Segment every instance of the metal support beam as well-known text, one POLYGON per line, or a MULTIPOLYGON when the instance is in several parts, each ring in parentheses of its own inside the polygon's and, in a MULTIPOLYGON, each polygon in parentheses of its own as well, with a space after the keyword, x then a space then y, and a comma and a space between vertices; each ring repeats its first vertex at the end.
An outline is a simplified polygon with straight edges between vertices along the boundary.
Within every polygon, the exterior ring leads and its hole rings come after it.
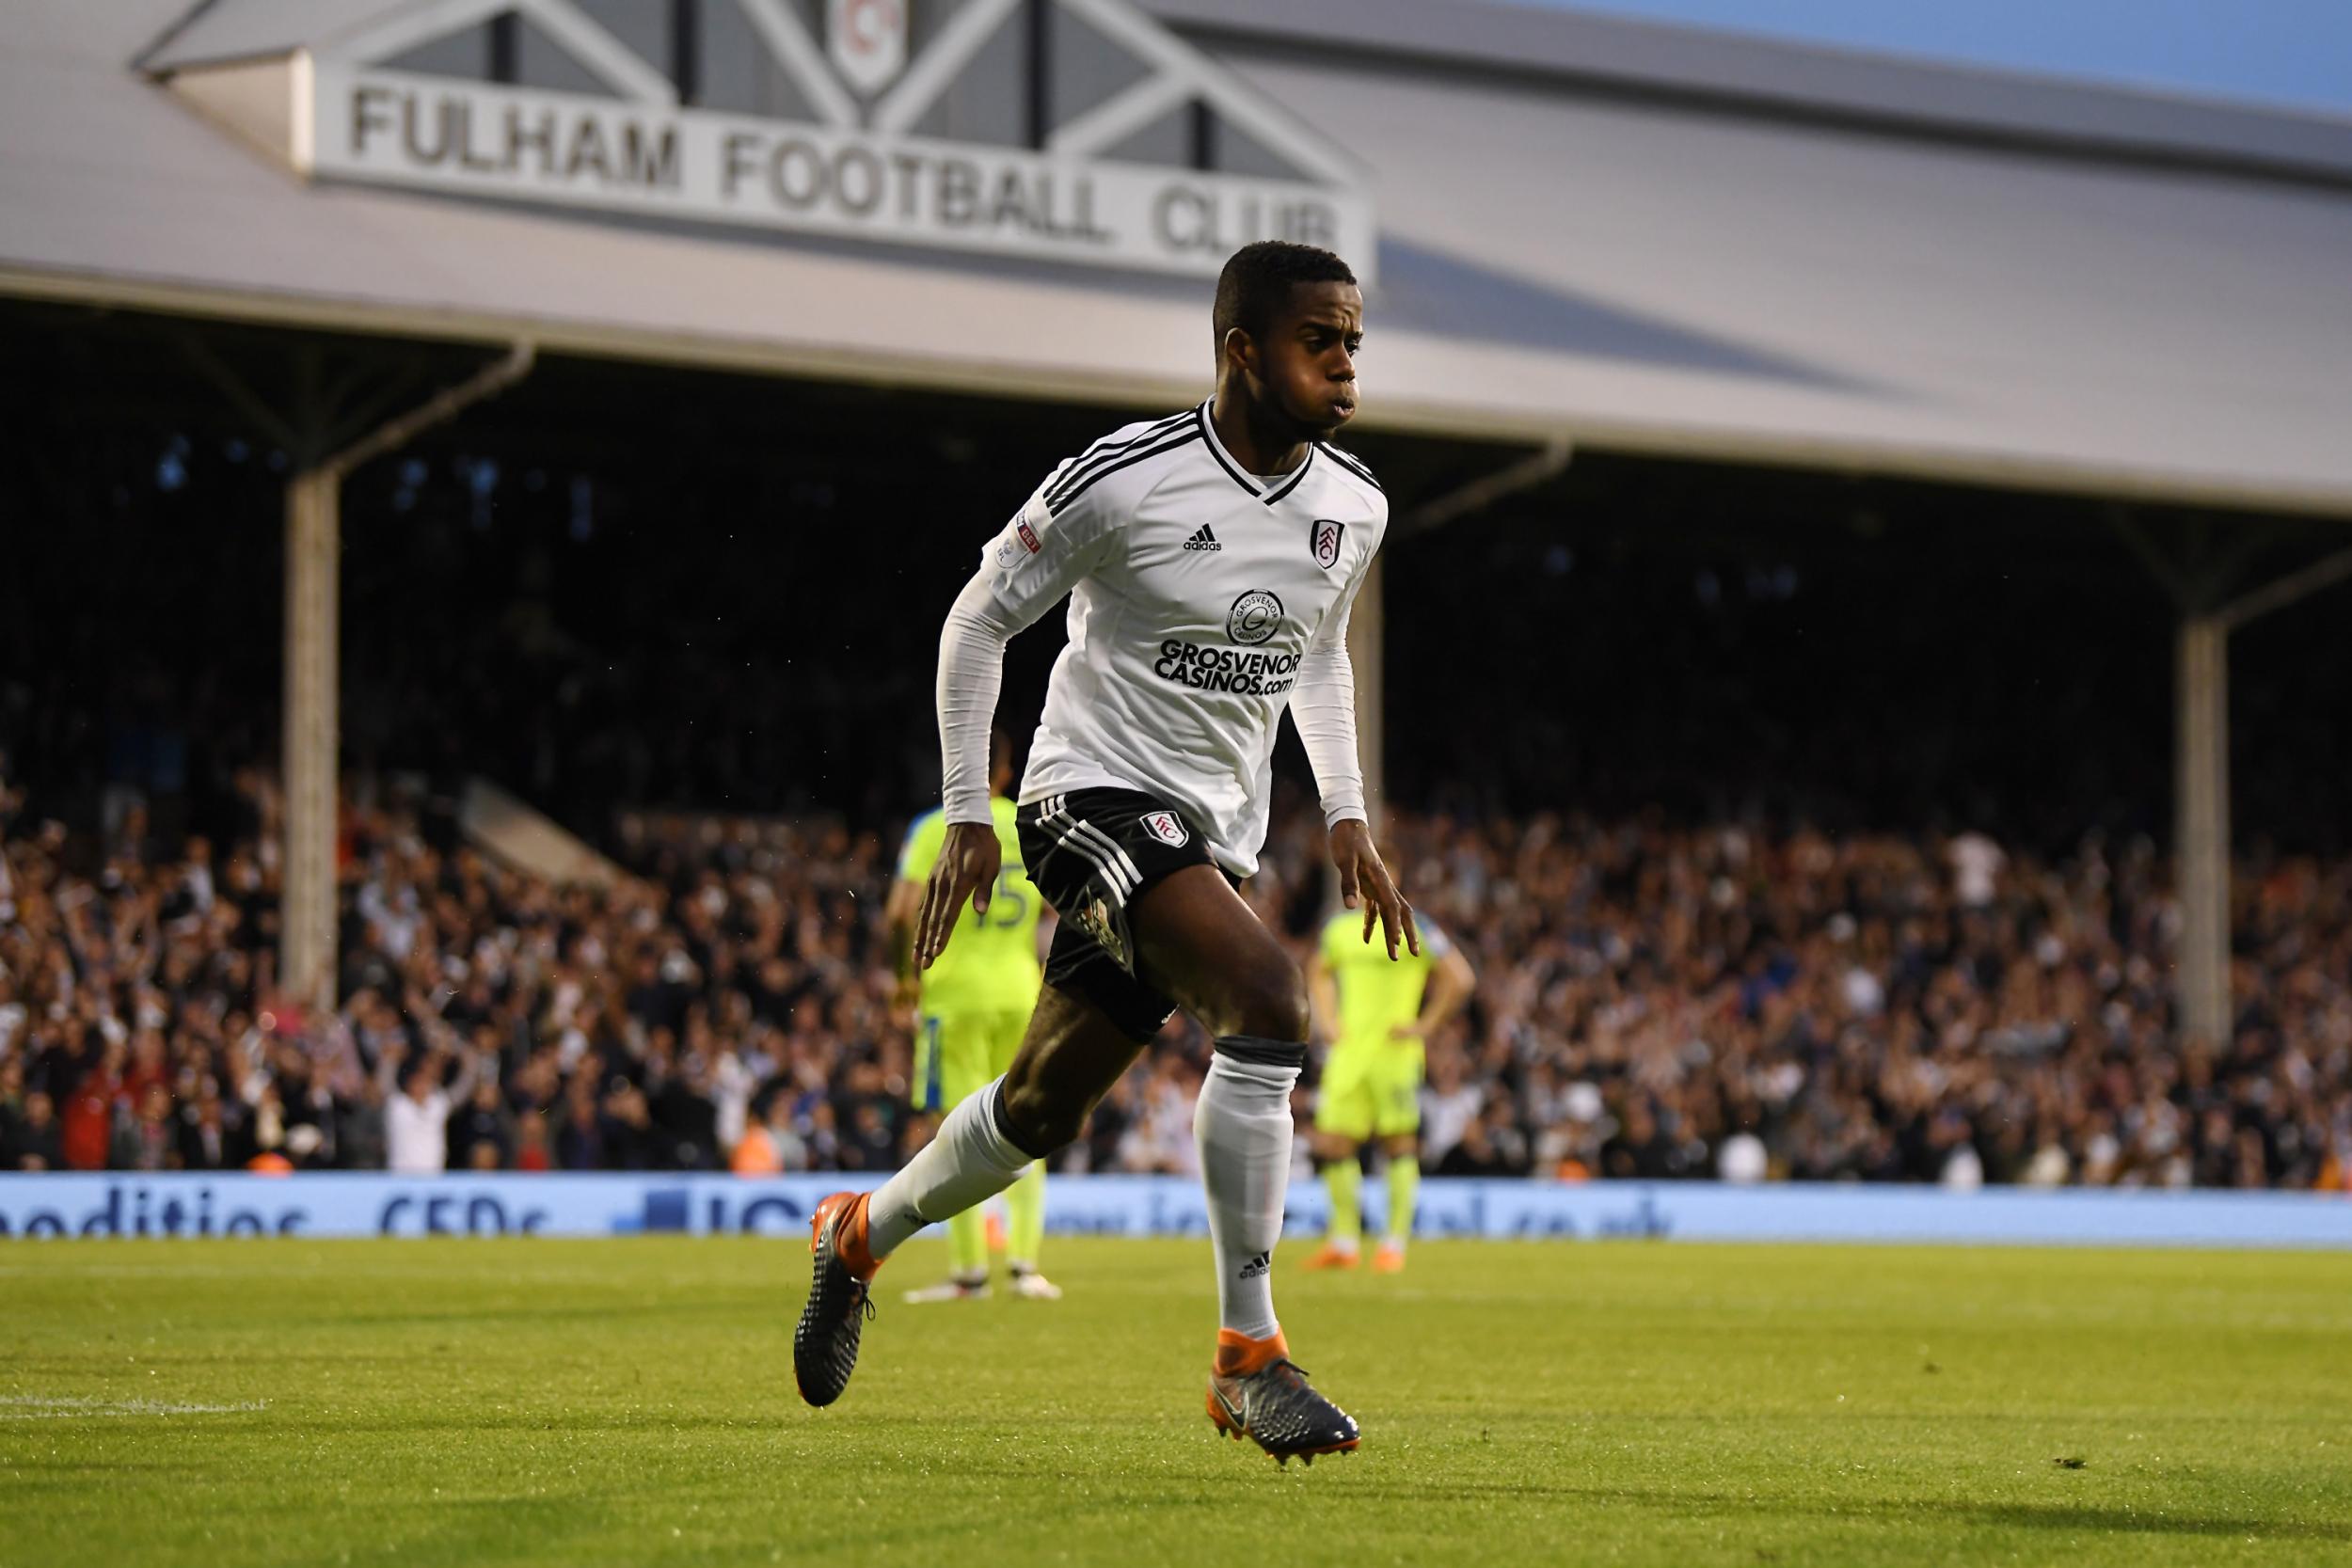
POLYGON ((2231 974, 2232 814, 2229 766, 2229 636, 2239 626, 2352 577, 2352 549, 2340 550, 2223 603, 2226 585, 2245 569, 2263 543, 2249 533, 2217 552, 2209 528, 2199 522, 2180 561, 2120 515, 2115 520, 2128 545, 2181 610, 2176 634, 2175 833, 2176 892, 2181 912, 2174 990, 2178 1037, 2222 1049, 2229 1045, 2233 1017, 2231 974))
POLYGON ((1574 456, 1574 443, 1565 435, 1550 439, 1543 449, 1420 505, 1391 525, 1389 537, 1393 540, 1424 532, 1480 511, 1511 495, 1540 485, 1567 469, 1574 456))
POLYGON ((1032 150, 1044 150, 1054 127, 1053 87, 1053 0, 1027 0, 1025 19, 1025 144, 1032 150))
MULTIPOLYGON (((1385 555, 1374 559, 1351 611, 1347 643, 1354 674, 1359 749, 1365 786, 1368 823, 1377 840, 1384 832, 1386 795, 1385 692, 1385 555)), ((1542 483, 1565 470, 1572 459, 1574 447, 1565 436, 1554 437, 1543 449, 1421 505, 1391 523, 1388 537, 1391 542, 1444 525, 1483 509, 1506 497, 1542 483)), ((1336 872, 1330 877, 1328 901, 1337 907, 1336 872)))
POLYGON ((1213 108, 1203 100, 1195 97, 1188 104, 1188 164, 1193 168, 1202 172, 1214 171, 1217 166, 1216 123, 1213 108))
POLYGON ((2182 618, 2177 634, 2175 852, 2182 917, 2176 994, 2179 1031, 2185 1037, 2217 1048, 2226 1045, 2230 1031, 2229 958, 2230 822, 2228 752, 2228 623, 2213 613, 2187 613, 2182 618))
MULTIPOLYGON (((1386 795, 1385 694, 1385 555, 1374 559, 1351 612, 1347 643, 1354 674, 1359 749, 1365 786, 1368 823, 1376 839, 1384 832, 1386 795)), ((1562 473, 1573 459, 1573 443, 1563 435, 1550 440, 1543 449, 1421 505, 1391 523, 1388 537, 1391 542, 1436 528, 1484 509, 1505 497, 1535 486, 1562 473)), ((1336 873, 1330 879, 1330 902, 1336 907, 1336 873)))
POLYGON ((506 357, 293 476, 285 488, 286 571, 283 736, 284 807, 278 983, 288 999, 326 1011, 336 1006, 339 965, 335 854, 340 725, 340 491, 344 477, 365 462, 397 449, 420 433, 522 379, 536 358, 533 345, 520 342, 506 357))
POLYGON ((285 488, 286 561, 283 733, 284 840, 281 865, 279 983, 288 998, 331 1009, 336 998, 335 829, 339 709, 340 473, 310 467, 294 474, 285 488))
POLYGON ((668 52, 672 81, 681 106, 698 106, 701 91, 700 7, 695 0, 670 0, 667 26, 668 52))
POLYGON ((2247 594, 2222 607, 2217 617, 2231 630, 2334 584, 2352 578, 2352 547, 2334 553, 2247 594))

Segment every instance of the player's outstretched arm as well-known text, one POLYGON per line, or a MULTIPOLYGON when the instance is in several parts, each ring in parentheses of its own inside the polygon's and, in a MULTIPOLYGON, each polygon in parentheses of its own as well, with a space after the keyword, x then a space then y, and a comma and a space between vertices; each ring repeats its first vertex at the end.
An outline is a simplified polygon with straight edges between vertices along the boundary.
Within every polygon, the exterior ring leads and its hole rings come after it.
POLYGON ((1049 477, 982 552, 980 568, 951 606, 943 627, 936 698, 943 767, 943 812, 947 826, 945 845, 929 879, 916 931, 916 960, 926 970, 945 948, 967 898, 977 911, 985 911, 1001 865, 988 789, 989 734, 1001 685, 1004 649, 1010 639, 1069 593, 1107 549, 1106 518, 1099 497, 1091 505, 1068 504, 1057 512, 1048 500, 1049 477))
POLYGON ((1395 959, 1403 947, 1418 957, 1422 948, 1410 908, 1375 847, 1365 817, 1366 800, 1358 750, 1352 662, 1347 648, 1348 625, 1355 598, 1371 562, 1367 555, 1335 608, 1317 630, 1298 666, 1289 709, 1318 784, 1344 907, 1364 911, 1364 939, 1369 942, 1375 919, 1382 927, 1390 958, 1395 959))
POLYGON ((1330 850, 1339 874, 1341 897, 1346 909, 1362 909, 1364 940, 1369 941, 1376 920, 1382 930, 1389 958, 1398 958, 1401 947, 1418 957, 1422 949, 1411 908, 1375 847, 1367 824, 1359 816, 1337 821, 1330 829, 1330 850))
POLYGON ((946 946, 967 900, 983 911, 999 870, 1001 852, 995 834, 987 784, 987 738, 1000 689, 1004 647, 1025 623, 1006 613, 984 572, 969 582, 949 610, 943 630, 936 692, 943 766, 943 810, 946 819, 945 841, 928 877, 914 927, 914 961, 921 970, 930 968, 946 946))

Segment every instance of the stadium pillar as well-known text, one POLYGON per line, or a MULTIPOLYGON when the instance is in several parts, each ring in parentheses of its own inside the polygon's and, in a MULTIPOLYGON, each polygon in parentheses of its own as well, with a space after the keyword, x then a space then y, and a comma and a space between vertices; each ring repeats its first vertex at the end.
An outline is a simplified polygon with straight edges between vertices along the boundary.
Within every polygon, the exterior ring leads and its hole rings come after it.
POLYGON ((335 1001, 335 890, 336 764, 339 732, 340 470, 311 467, 296 473, 286 485, 285 640, 283 674, 284 843, 282 847, 279 977, 282 991, 306 1005, 331 1008, 335 1001))
POLYGON ((2229 1025, 2229 973, 2230 818, 2228 756, 2228 623, 2217 613, 2185 613, 2177 631, 2175 840, 2182 917, 2177 998, 2182 1033, 2217 1047, 2227 1040, 2229 1025))
POLYGON ((2231 848, 2228 641, 2233 630, 2352 576, 2352 549, 2340 550, 2225 602, 2227 574, 2201 573, 2178 564, 2141 531, 2126 527, 2124 535, 2151 570, 2171 592, 2182 613, 2176 634, 2175 844, 2177 893, 2182 914, 2175 978, 2175 1003, 2180 1035, 2221 1048, 2229 1044, 2233 1023, 2231 986, 2231 848))
POLYGON ((284 664, 283 767, 285 779, 278 982, 287 997, 310 1007, 331 1010, 337 1000, 337 897, 335 854, 340 724, 340 497, 342 479, 357 467, 400 448, 419 434, 520 380, 535 360, 533 345, 518 342, 503 358, 294 474, 286 488, 286 578, 284 664))
POLYGON ((1375 555, 1359 593, 1349 620, 1348 651, 1353 668, 1359 752, 1365 787, 1368 823, 1376 838, 1384 827, 1385 788, 1385 562, 1375 555))

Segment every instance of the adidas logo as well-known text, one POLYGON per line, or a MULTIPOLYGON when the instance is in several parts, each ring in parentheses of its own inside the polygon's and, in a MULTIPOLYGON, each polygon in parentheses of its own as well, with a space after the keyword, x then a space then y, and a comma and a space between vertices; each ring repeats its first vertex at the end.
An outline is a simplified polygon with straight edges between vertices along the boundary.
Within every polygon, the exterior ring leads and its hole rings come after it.
MULTIPOLYGON (((1239 1273, 1238 1278, 1248 1279, 1264 1276, 1270 1272, 1270 1253, 1262 1252, 1253 1256, 1239 1273)), ((1217 547, 1213 544, 1206 547, 1217 547)))
POLYGON ((1183 546, 1186 551, 1221 551, 1221 545, 1216 539, 1209 526, 1204 524, 1183 546))

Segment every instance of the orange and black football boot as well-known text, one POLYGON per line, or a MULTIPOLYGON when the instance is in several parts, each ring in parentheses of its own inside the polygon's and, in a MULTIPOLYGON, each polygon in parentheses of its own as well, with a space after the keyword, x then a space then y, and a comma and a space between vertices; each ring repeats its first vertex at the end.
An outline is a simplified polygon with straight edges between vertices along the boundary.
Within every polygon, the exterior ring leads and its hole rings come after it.
POLYGON ((1221 1330, 1207 1398, 1207 1412, 1220 1432, 1237 1440, 1246 1436, 1283 1465, 1295 1455, 1310 1465, 1317 1455, 1355 1451, 1361 1439, 1357 1422, 1310 1386, 1307 1373, 1289 1359, 1282 1335, 1257 1340, 1230 1330, 1221 1330))
POLYGON ((867 1248, 867 1195, 841 1192, 822 1199, 812 1217, 813 1279, 794 1338, 794 1370, 799 1391, 809 1405, 824 1407, 840 1398, 854 1369, 865 1322, 875 1313, 868 1282, 879 1266, 867 1248))

